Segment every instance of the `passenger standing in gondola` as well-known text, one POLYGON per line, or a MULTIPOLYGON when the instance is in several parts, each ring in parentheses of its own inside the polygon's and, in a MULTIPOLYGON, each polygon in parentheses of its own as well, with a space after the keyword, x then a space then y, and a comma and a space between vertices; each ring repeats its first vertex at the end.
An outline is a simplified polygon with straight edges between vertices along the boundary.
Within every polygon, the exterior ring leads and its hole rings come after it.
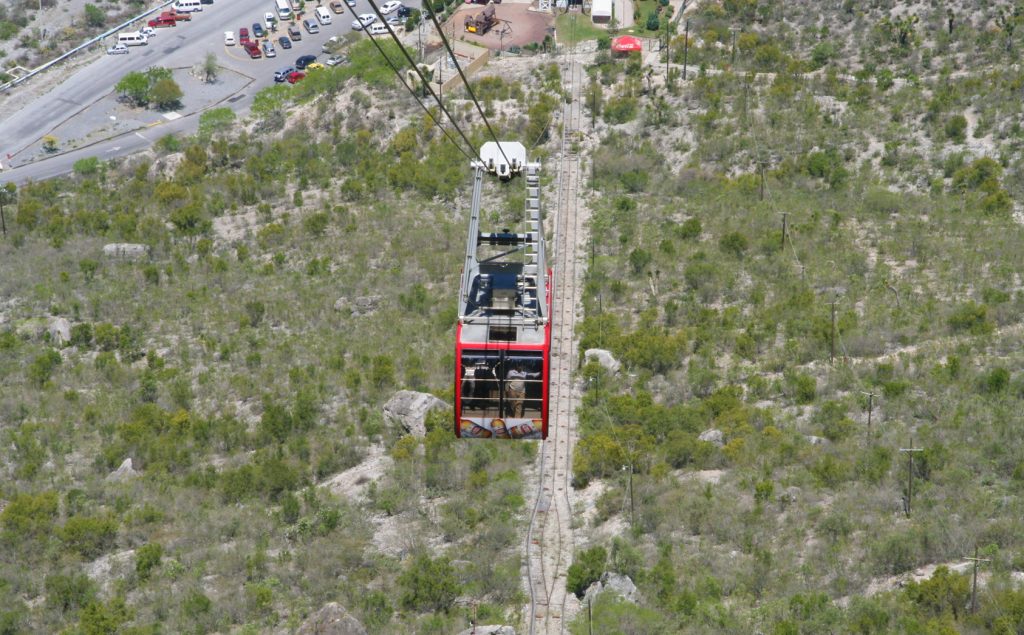
POLYGON ((526 379, 537 376, 537 373, 529 373, 524 370, 521 365, 514 365, 508 372, 506 376, 506 385, 505 396, 509 403, 512 416, 518 418, 523 417, 524 401, 526 393, 526 379))

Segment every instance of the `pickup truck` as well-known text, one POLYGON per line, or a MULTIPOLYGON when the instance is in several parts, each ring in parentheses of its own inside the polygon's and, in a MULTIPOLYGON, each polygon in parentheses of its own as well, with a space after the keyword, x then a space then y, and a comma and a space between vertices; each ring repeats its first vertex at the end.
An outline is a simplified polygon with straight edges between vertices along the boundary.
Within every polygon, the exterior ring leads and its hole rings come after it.
POLYGON ((161 13, 158 19, 167 19, 177 21, 191 21, 191 13, 182 13, 171 10, 161 13))

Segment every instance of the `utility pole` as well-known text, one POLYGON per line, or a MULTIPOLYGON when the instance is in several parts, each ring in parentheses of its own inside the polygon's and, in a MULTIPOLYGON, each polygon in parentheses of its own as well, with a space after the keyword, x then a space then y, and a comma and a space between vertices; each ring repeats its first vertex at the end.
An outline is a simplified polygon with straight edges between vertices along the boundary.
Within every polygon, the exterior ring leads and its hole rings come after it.
POLYGON ((834 364, 835 352, 836 330, 836 307, 837 299, 834 298, 831 304, 831 327, 830 350, 830 364, 834 364))
POLYGON ((684 58, 683 79, 684 83, 687 79, 688 46, 689 42, 688 34, 689 32, 689 19, 685 19, 684 42, 684 58))
POLYGON ((423 61, 423 47, 422 38, 423 22, 422 17, 419 21, 418 30, 418 49, 419 53, 418 57, 418 61, 421 62, 423 61))
POLYGON ((784 252, 786 238, 788 229, 788 212, 782 212, 782 225, 781 244, 781 248, 784 252))
POLYGON ((871 432, 872 419, 873 405, 873 401, 875 394, 871 392, 861 392, 869 397, 868 407, 867 432, 868 442, 870 443, 872 437, 871 432))
POLYGON ((762 160, 758 161, 759 169, 760 182, 759 193, 759 201, 763 201, 765 193, 765 182, 766 162, 762 160))
POLYGON ((628 471, 628 494, 630 502, 630 528, 634 527, 635 523, 635 509, 633 497, 633 465, 631 460, 629 464, 621 467, 623 471, 628 471))
POLYGON ((975 614, 977 610, 976 592, 977 588, 977 579, 979 562, 990 562, 991 560, 987 558, 978 558, 978 548, 975 544, 974 557, 965 557, 965 559, 973 562, 973 574, 971 598, 971 613, 975 614))
POLYGON ((917 452, 923 452, 923 449, 913 447, 913 440, 911 436, 910 443, 910 447, 906 448, 900 448, 899 452, 908 454, 908 487, 905 508, 905 514, 909 517, 911 510, 912 501, 913 469, 913 455, 917 452))
POLYGON ((731 65, 735 65, 736 53, 736 41, 738 29, 737 27, 733 27, 729 29, 732 33, 732 40, 731 61, 731 65))

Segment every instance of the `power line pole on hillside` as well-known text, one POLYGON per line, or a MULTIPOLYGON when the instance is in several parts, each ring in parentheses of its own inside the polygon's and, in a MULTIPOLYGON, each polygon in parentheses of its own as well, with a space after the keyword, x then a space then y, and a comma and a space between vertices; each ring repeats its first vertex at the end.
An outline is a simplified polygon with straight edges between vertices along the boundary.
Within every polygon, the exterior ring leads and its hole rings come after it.
POLYGON ((872 436, 871 432, 872 422, 873 405, 873 401, 875 394, 871 392, 863 392, 861 393, 867 395, 869 400, 868 403, 867 434, 868 442, 870 444, 872 436))
POLYGON ((682 78, 684 82, 687 80, 687 73, 688 51, 689 39, 688 35, 689 31, 689 21, 687 18, 685 21, 684 40, 684 54, 683 73, 682 78))
POLYGON ((991 560, 987 558, 978 558, 978 548, 975 544, 974 557, 965 557, 965 559, 973 562, 973 573, 971 599, 971 613, 975 614, 977 610, 976 592, 977 588, 977 579, 979 562, 990 562, 991 560))
POLYGON ((923 452, 923 449, 913 447, 913 440, 911 436, 910 443, 910 447, 898 449, 900 453, 906 453, 908 456, 908 486, 905 504, 905 512, 908 518, 911 512, 913 485, 913 454, 919 452, 923 452))

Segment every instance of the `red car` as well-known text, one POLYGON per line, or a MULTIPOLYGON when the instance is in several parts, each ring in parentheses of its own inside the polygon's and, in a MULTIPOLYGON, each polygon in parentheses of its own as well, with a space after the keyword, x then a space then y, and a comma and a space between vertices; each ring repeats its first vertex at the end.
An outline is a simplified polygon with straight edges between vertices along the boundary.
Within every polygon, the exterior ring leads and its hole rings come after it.
POLYGON ((176 19, 166 16, 161 16, 159 17, 148 21, 148 26, 156 28, 167 27, 172 27, 176 26, 176 19))
POLYGON ((256 59, 262 57, 262 53, 260 50, 259 46, 252 42, 246 42, 243 46, 246 51, 249 55, 251 59, 256 59))
POLYGON ((191 21, 191 14, 187 13, 181 13, 174 11, 167 11, 160 14, 159 19, 170 19, 176 21, 191 21))
POLYGON ((306 74, 300 71, 293 71, 287 75, 287 80, 290 84, 294 84, 306 77, 306 74))
POLYGON ((247 27, 243 27, 239 29, 239 35, 238 40, 240 44, 244 45, 251 42, 249 35, 249 31, 247 27))

